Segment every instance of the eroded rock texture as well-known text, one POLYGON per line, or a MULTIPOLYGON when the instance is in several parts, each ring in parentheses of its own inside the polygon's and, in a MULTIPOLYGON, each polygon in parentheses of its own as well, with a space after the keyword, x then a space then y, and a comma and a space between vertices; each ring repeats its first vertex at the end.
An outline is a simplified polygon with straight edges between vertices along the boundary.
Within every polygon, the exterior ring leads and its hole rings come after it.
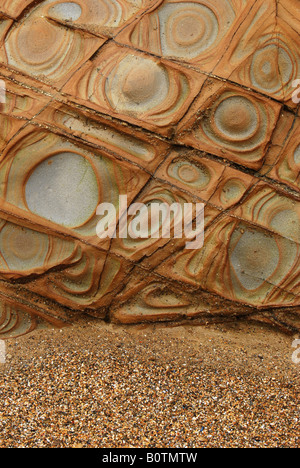
POLYGON ((300 1, 295 0, 78 0, 70 2, 47 0, 0 0, 0 79, 6 83, 6 102, 0 105, 0 338, 29 332, 44 321, 60 325, 83 313, 125 323, 148 321, 194 321, 204 323, 231 320, 241 317, 273 323, 285 329, 296 330, 300 307, 300 207, 299 203, 300 139, 299 107, 293 96, 293 82, 300 77, 300 1), (185 250, 186 239, 98 239, 96 208, 101 203, 113 203, 120 219, 119 195, 128 195, 128 202, 153 203, 205 203, 205 244, 203 250, 185 250))

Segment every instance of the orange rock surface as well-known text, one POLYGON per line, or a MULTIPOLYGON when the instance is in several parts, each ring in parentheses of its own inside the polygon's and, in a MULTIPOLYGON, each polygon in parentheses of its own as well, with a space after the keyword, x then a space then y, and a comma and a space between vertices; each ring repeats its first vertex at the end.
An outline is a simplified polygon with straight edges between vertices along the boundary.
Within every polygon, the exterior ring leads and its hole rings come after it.
POLYGON ((6 88, 6 100, 0 106, 0 338, 28 333, 44 321, 60 326, 84 313, 121 323, 136 323, 152 321, 193 321, 200 324, 241 318, 272 323, 286 330, 299 331, 300 293, 300 118, 295 83, 300 77, 300 2, 296 0, 90 0, 60 1, 0 0, 0 79, 6 88), (120 221, 119 195, 127 195, 129 203, 142 203, 149 207, 154 203, 205 203, 205 243, 201 250, 185 250, 186 239, 130 238, 100 239, 97 235, 97 206, 102 203, 113 203, 120 221))

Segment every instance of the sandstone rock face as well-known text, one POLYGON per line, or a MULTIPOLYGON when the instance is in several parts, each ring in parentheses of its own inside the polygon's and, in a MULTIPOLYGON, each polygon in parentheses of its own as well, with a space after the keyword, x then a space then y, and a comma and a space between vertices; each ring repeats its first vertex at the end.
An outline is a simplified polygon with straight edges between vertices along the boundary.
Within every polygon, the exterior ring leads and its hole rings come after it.
POLYGON ((285 329, 297 330, 300 307, 300 212, 299 195, 300 173, 300 121, 296 82, 300 77, 300 2, 296 0, 87 0, 62 1, 0 0, 0 78, 6 87, 6 99, 0 108, 0 339, 29 332, 45 321, 59 326, 84 313, 122 323, 193 320, 199 324, 243 318, 273 323, 285 329), (98 238, 96 230, 98 221, 97 206, 102 203, 114 204, 119 222, 122 214, 119 202, 120 195, 127 195, 129 203, 141 203, 149 207, 155 203, 205 203, 205 240, 203 249, 186 250, 186 238, 98 238))

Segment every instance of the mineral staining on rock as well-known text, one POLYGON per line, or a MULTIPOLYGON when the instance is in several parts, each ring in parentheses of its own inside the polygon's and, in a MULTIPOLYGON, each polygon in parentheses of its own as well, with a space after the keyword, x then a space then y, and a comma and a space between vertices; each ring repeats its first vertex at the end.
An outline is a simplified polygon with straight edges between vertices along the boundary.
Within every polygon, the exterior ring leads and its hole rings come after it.
POLYGON ((41 1, 2 0, 0 7, 0 79, 6 83, 6 102, 0 105, 0 339, 29 332, 44 323, 60 325, 83 313, 123 323, 137 323, 145 321, 193 321, 204 324, 240 318, 274 323, 284 329, 296 330, 300 307, 300 211, 299 198, 300 164, 300 126, 299 105, 293 101, 293 82, 300 77, 300 9, 298 0, 223 0, 111 0, 41 1), (95 211, 100 203, 112 203, 120 220, 122 214, 119 200, 121 195, 127 195, 129 203, 143 203, 150 207, 154 203, 205 203, 205 247, 197 251, 185 250, 186 239, 99 239, 96 233, 98 218, 95 211))

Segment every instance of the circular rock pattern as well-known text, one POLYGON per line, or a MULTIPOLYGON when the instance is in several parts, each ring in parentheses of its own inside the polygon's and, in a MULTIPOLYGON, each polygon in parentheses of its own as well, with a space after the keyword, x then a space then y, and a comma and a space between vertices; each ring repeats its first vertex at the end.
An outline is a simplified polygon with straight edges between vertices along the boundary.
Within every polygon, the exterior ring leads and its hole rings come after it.
POLYGON ((294 74, 294 59, 288 49, 285 48, 284 45, 278 46, 278 41, 277 43, 269 44, 259 50, 254 54, 251 66, 251 79, 253 86, 259 89, 263 92, 266 92, 276 94, 282 91, 293 78, 294 74))
MULTIPOLYGON (((75 65, 81 61, 84 55, 84 38, 69 28, 60 26, 49 20, 43 15, 39 15, 38 11, 26 20, 13 28, 7 37, 5 42, 8 64, 20 69, 30 75, 37 76, 50 81, 54 80, 55 85, 66 76, 75 65)), ((67 9, 62 10, 62 5, 55 5, 61 8, 61 13, 67 9)))
POLYGON ((7 264, 8 268, 12 271, 26 271, 43 266, 49 250, 49 240, 48 236, 13 224, 6 224, 0 233, 0 240, 1 252, 7 264))
POLYGON ((140 57, 135 57, 129 56, 122 60, 114 71, 108 78, 106 85, 106 94, 110 101, 113 108, 118 109, 124 112, 133 112, 137 114, 151 110, 166 100, 169 92, 169 85, 168 76, 164 68, 151 60, 140 57))
POLYGON ((233 179, 231 180, 226 182, 223 187, 221 193, 220 198, 221 204, 225 207, 232 205, 238 202, 245 191, 245 186, 241 180, 237 179, 233 179))
POLYGON ((161 38, 163 55, 172 55, 177 57, 192 58, 197 57, 200 53, 209 49, 214 46, 217 40, 219 32, 219 23, 215 13, 208 6, 190 2, 187 3, 167 4, 160 9, 159 14, 161 29, 161 38))
POLYGON ((99 192, 96 175, 90 163, 83 157, 74 153, 61 153, 48 158, 38 165, 30 176, 27 182, 25 192, 26 199, 29 210, 40 216, 63 226, 76 227, 86 222, 90 217, 94 215, 99 201, 99 192))
POLYGON ((228 159, 233 160, 248 167, 259 167, 262 162, 264 147, 268 142, 269 132, 273 129, 276 122, 276 116, 273 111, 263 99, 259 100, 247 93, 229 90, 220 91, 219 97, 215 96, 211 105, 207 103, 207 111, 197 125, 192 135, 193 142, 197 143, 200 149, 204 149, 208 152, 222 156, 226 155, 228 159))
POLYGON ((222 136, 235 141, 247 140, 253 137, 258 130, 260 122, 258 109, 256 107, 250 100, 244 97, 230 97, 223 100, 218 106, 214 115, 214 120, 216 132, 222 136))
POLYGON ((174 179, 182 182, 191 187, 196 187, 200 190, 208 186, 211 178, 211 175, 208 167, 200 164, 189 163, 185 160, 176 160, 168 167, 168 175, 174 179))
POLYGON ((255 290, 264 284, 264 282, 270 278, 275 271, 279 263, 280 257, 278 247, 275 240, 257 231, 247 231, 242 235, 233 252, 230 260, 233 268, 242 286, 247 290, 255 290))

